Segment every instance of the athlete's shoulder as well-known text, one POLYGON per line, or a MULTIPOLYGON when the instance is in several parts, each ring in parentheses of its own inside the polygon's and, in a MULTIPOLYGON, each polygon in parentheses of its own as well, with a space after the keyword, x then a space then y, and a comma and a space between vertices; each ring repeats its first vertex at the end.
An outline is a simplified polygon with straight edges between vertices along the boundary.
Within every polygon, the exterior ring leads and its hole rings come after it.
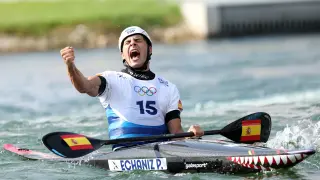
POLYGON ((168 98, 169 103, 168 106, 167 113, 175 110, 179 110, 181 112, 183 110, 182 103, 180 99, 180 94, 178 89, 176 85, 168 80, 160 76, 156 76, 157 80, 162 84, 167 87, 168 87, 169 99, 168 98))
POLYGON ((101 72, 95 74, 98 76, 106 76, 113 75, 117 73, 117 71, 108 70, 101 72))

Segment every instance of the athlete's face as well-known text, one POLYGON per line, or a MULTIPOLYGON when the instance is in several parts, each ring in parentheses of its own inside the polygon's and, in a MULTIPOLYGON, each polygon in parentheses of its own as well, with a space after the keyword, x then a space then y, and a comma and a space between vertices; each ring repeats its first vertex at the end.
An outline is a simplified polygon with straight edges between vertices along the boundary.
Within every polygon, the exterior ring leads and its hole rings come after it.
POLYGON ((128 64, 133 68, 140 68, 145 62, 147 58, 147 48, 149 47, 150 54, 152 52, 152 48, 148 46, 148 44, 142 35, 133 35, 131 36, 130 36, 124 40, 122 54, 122 58, 125 59, 128 64))

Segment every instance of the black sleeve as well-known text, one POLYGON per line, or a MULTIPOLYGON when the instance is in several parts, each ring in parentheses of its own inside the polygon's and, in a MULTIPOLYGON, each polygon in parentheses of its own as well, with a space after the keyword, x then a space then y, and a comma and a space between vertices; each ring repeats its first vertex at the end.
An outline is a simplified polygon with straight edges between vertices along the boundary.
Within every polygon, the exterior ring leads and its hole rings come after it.
POLYGON ((99 96, 105 91, 106 87, 106 85, 107 83, 105 78, 101 76, 97 76, 100 78, 101 82, 101 84, 98 91, 98 96, 99 96))
POLYGON ((165 117, 165 121, 166 125, 170 120, 177 118, 180 118, 180 111, 178 110, 175 110, 168 112, 165 117))

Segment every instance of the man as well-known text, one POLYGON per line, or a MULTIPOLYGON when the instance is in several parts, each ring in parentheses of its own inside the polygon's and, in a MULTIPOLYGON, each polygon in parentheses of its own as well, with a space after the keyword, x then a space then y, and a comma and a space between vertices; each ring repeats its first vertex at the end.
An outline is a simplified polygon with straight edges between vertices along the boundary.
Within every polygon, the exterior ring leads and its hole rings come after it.
MULTIPOLYGON (((93 97, 98 97, 102 105, 105 109, 109 125, 108 130, 110 139, 155 135, 170 133, 179 133, 183 132, 181 125, 180 113, 182 109, 179 92, 176 86, 167 80, 160 76, 156 75, 149 69, 149 65, 152 53, 152 42, 146 31, 136 26, 125 28, 121 34, 119 40, 119 47, 125 68, 121 72, 107 71, 101 73, 87 78, 77 69, 74 63, 75 57, 73 47, 66 47, 60 51, 62 57, 67 67, 68 74, 75 88, 81 93, 85 93, 93 97)), ((198 125, 193 125, 189 128, 189 132, 193 132, 198 137, 202 136, 203 132, 198 125)), ((127 144, 113 146, 114 149, 129 145, 127 144)))

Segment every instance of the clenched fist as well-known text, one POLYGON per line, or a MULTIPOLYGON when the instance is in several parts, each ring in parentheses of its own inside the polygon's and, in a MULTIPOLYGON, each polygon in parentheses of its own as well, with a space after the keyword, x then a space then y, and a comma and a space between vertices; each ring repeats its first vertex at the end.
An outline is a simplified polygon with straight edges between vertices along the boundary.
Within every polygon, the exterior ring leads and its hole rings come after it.
POLYGON ((68 47, 63 48, 60 52, 61 55, 64 61, 67 65, 69 65, 73 63, 75 59, 74 51, 73 47, 68 46, 68 47))
POLYGON ((200 137, 204 135, 204 132, 199 125, 194 125, 190 126, 190 127, 188 131, 189 132, 193 132, 195 136, 200 137))

